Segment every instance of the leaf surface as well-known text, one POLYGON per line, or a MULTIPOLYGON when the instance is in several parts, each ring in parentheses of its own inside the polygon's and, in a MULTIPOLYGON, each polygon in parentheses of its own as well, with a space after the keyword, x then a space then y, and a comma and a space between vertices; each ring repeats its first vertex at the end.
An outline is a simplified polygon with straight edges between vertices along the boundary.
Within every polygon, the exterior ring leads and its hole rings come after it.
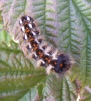
POLYGON ((44 71, 40 69, 41 70, 35 70, 33 67, 33 66, 29 60, 27 59, 26 58, 23 54, 19 49, 17 45, 18 44, 15 44, 12 40, 11 45, 9 48, 5 43, 0 43, 0 100, 3 101, 3 100, 5 101, 9 100, 7 101, 16 101, 22 96, 30 89, 39 82, 43 80, 41 79, 44 79, 45 75, 44 71))
MULTIPOLYGON (((5 27, 9 32, 11 34, 17 39, 21 42, 22 40, 22 34, 20 31, 19 20, 21 16, 26 15, 32 16, 34 19, 38 29, 40 30, 41 34, 45 37, 47 42, 48 42, 64 53, 67 52, 72 56, 74 61, 76 62, 76 66, 73 67, 71 73, 69 71, 69 74, 72 74, 72 79, 78 79, 81 81, 82 87, 85 85, 89 85, 91 86, 91 45, 91 4, 90 0, 35 0, 7 0, 9 1, 5 1, 3 6, 2 9, 2 13, 4 25, 5 27)), ((62 81, 65 82, 65 86, 67 81, 66 79, 65 79, 62 81)), ((46 93, 43 93, 42 97, 44 101, 44 94, 46 93)), ((37 89, 33 88, 35 89, 34 91, 38 92, 37 89)), ((56 96, 52 96, 53 98, 54 100, 56 96)), ((69 100, 68 96, 66 100, 69 100)), ((61 92, 61 90, 62 88, 59 87, 61 92)), ((70 83, 72 82, 69 79, 70 83)), ((64 86, 61 83, 62 87, 64 86)), ((70 92, 67 93, 70 95, 70 92)), ((70 99, 72 100, 71 96, 70 99)), ((64 97, 62 100, 65 99, 64 97)), ((23 51, 25 50, 23 49, 22 49, 23 51)), ((58 101, 60 98, 57 100, 58 101)))

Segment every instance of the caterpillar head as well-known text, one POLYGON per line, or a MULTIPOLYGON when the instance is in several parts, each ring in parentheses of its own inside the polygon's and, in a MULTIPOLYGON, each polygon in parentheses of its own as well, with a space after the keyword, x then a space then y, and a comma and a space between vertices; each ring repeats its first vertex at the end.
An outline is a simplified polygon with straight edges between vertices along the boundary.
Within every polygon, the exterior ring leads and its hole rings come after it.
POLYGON ((67 71, 71 66, 71 61, 70 57, 66 54, 60 54, 59 56, 58 54, 57 61, 57 62, 54 68, 54 71, 60 74, 61 73, 67 71))
POLYGON ((20 25, 24 25, 24 23, 28 23, 29 22, 33 23, 34 21, 32 17, 28 16, 22 16, 19 22, 20 25))

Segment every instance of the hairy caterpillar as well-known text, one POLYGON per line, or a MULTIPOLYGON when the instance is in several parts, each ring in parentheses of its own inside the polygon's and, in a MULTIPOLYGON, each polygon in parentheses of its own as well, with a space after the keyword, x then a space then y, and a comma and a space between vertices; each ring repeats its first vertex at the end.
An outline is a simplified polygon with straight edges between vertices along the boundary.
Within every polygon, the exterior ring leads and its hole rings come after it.
POLYGON ((42 37, 40 37, 40 34, 36 27, 35 23, 34 25, 34 19, 32 17, 25 15, 27 16, 22 16, 20 20, 19 19, 19 24, 21 28, 21 30, 24 34, 24 40, 27 40, 28 44, 29 43, 27 47, 26 47, 29 52, 31 53, 31 57, 35 60, 36 60, 38 66, 42 66, 46 68, 47 74, 49 74, 51 70, 55 71, 55 72, 60 74, 61 73, 67 70, 71 67, 71 61, 70 57, 66 54, 60 53, 58 53, 58 50, 53 50, 52 47, 51 47, 45 42, 44 41, 42 37))

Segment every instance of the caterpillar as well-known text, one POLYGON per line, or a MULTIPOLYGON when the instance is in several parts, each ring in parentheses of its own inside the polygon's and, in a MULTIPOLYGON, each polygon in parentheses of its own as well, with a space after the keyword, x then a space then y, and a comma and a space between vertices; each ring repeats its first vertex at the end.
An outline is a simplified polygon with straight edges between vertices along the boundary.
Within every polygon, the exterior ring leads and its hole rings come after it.
POLYGON ((51 47, 44 41, 42 37, 39 36, 41 36, 39 31, 38 31, 34 22, 34 19, 32 17, 25 15, 26 16, 22 16, 19 21, 20 28, 23 33, 24 33, 23 39, 26 40, 27 40, 28 44, 26 48, 27 48, 27 49, 31 54, 31 58, 35 60, 36 60, 38 68, 40 66, 42 66, 46 68, 47 75, 48 73, 49 75, 51 71, 55 71, 56 73, 61 74, 63 72, 68 70, 71 66, 71 61, 70 57, 66 54, 60 52, 59 53, 57 49, 53 50, 55 49, 51 49, 53 48, 51 47))

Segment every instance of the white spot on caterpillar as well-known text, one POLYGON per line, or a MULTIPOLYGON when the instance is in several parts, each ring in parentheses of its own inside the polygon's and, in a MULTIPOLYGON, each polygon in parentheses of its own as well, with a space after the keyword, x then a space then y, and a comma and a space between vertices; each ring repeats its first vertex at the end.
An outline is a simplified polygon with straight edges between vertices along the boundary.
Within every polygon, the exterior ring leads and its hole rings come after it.
POLYGON ((27 20, 30 21, 30 19, 27 15, 27 20))
POLYGON ((38 59, 36 66, 39 67, 41 66, 41 63, 45 64, 45 63, 41 58, 39 61, 38 59))
POLYGON ((44 51, 42 47, 38 47, 43 51, 44 51))
POLYGON ((35 52, 32 52, 27 56, 31 59, 33 59, 33 55, 35 55, 36 58, 37 56, 35 52))
POLYGON ((25 29, 23 25, 21 28, 21 29, 24 33, 25 31, 25 29))
POLYGON ((46 48, 47 44, 46 42, 45 42, 41 44, 40 44, 39 48, 43 50, 45 49, 41 48, 45 46, 46 48))
POLYGON ((52 69, 53 68, 55 68, 51 65, 49 65, 46 69, 46 73, 49 75, 52 69))
POLYGON ((35 40, 39 45, 39 42, 36 38, 35 40))
POLYGON ((36 58, 37 56, 37 55, 34 51, 33 55, 34 54, 36 58))
POLYGON ((20 18, 19 23, 21 26, 22 24, 22 20, 20 18))
POLYGON ((51 54, 47 53, 50 52, 52 48, 49 46, 45 49, 44 53, 49 56, 51 54))
POLYGON ((29 43, 28 46, 30 50, 32 47, 29 43))
POLYGON ((28 24, 31 29, 32 27, 32 25, 30 24, 28 24))
POLYGON ((57 59, 58 50, 56 50, 52 55, 52 59, 57 59))
POLYGON ((27 39, 27 35, 25 33, 24 38, 26 41, 27 39))
POLYGON ((32 32, 35 37, 36 35, 36 34, 33 30, 32 32))

